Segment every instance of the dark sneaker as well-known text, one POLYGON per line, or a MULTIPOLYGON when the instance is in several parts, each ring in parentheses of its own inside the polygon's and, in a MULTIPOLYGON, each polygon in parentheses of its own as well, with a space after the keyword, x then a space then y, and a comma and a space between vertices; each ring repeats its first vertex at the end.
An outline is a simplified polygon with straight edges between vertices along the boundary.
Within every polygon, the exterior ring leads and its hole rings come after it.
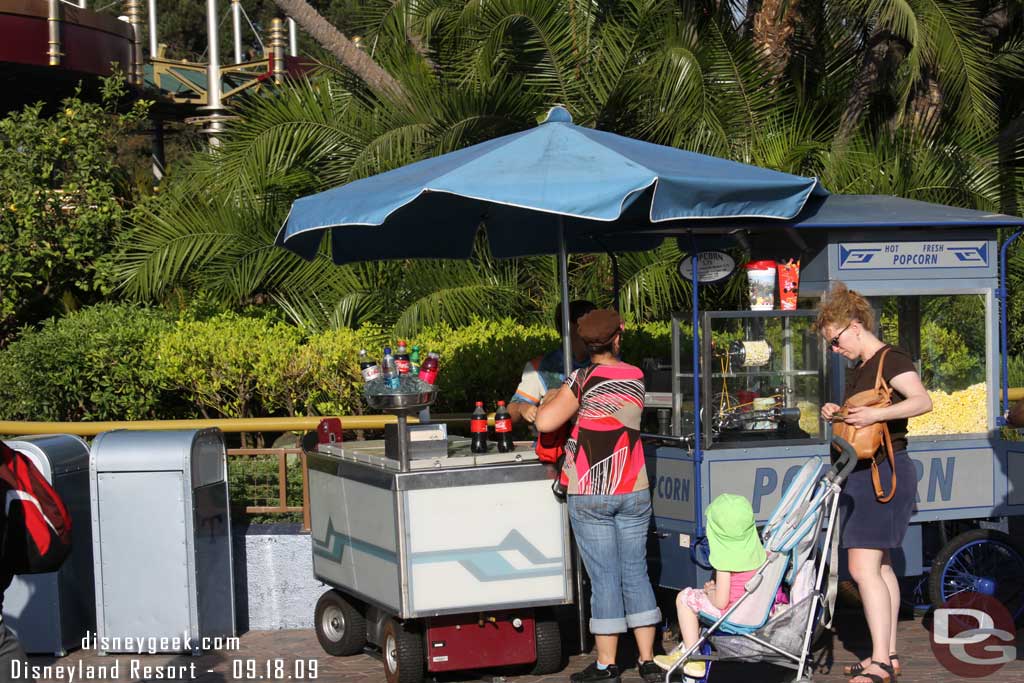
POLYGON ((589 683, 593 681, 601 681, 609 683, 620 683, 620 673, 618 668, 615 664, 610 665, 604 670, 598 669, 595 661, 581 671, 570 675, 570 680, 574 683, 589 683))
POLYGON ((641 678, 647 683, 658 683, 664 680, 664 673, 658 665, 652 660, 639 662, 638 669, 641 678))

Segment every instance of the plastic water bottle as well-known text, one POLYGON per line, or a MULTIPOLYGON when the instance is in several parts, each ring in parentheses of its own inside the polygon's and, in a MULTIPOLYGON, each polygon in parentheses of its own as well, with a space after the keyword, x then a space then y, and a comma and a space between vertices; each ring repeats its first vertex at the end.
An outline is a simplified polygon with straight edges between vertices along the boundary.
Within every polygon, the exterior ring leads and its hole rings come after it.
POLYGON ((488 434, 487 415, 484 410, 482 401, 475 402, 475 409, 472 415, 471 424, 471 432, 472 436, 471 449, 472 453, 486 453, 488 449, 488 434))
POLYGON ((439 369, 439 354, 435 352, 430 352, 420 368, 418 376, 420 380, 430 384, 435 384, 439 369))
POLYGON ((385 386, 390 389, 398 389, 400 386, 400 376, 397 369, 394 357, 392 356, 390 347, 385 347, 382 363, 382 376, 385 386))
POLYGON ((410 359, 405 340, 399 340, 394 359, 397 370, 400 375, 406 375, 410 373, 410 359))
POLYGON ((381 367, 376 361, 368 356, 366 349, 359 350, 359 360, 363 382, 367 383, 380 377, 381 373, 381 367))
POLYGON ((418 375, 420 371, 420 347, 417 345, 413 345, 409 359, 410 363, 410 374, 414 376, 418 375))
POLYGON ((495 428, 498 451, 504 453, 513 451, 515 447, 513 442, 512 431, 511 417, 504 401, 498 401, 495 416, 495 428))

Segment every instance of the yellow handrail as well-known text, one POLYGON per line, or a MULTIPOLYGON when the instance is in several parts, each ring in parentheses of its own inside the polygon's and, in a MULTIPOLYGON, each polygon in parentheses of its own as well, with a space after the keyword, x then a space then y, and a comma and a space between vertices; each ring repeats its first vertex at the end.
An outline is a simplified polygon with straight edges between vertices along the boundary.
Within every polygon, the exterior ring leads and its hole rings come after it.
MULTIPOLYGON (((0 421, 0 434, 18 435, 41 434, 72 434, 80 436, 93 436, 116 429, 151 430, 198 429, 216 427, 225 432, 294 431, 307 431, 316 429, 323 417, 319 416, 302 417, 168 420, 90 422, 44 422, 0 421)), ((366 429, 383 429, 385 424, 397 422, 397 417, 390 415, 341 416, 343 428, 347 430, 366 429)), ((419 423, 418 417, 411 417, 407 420, 412 424, 419 423)))

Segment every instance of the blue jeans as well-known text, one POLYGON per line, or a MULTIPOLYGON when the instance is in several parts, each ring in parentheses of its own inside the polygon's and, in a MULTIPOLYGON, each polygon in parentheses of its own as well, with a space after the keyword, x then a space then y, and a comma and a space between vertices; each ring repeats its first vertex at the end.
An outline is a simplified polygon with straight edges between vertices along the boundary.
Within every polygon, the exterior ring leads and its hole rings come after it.
POLYGON ((647 571, 646 550, 648 530, 652 514, 650 491, 644 490, 628 494, 612 495, 568 495, 568 507, 571 523, 592 588, 590 630, 595 635, 618 634, 632 628, 657 624, 662 619, 647 571))

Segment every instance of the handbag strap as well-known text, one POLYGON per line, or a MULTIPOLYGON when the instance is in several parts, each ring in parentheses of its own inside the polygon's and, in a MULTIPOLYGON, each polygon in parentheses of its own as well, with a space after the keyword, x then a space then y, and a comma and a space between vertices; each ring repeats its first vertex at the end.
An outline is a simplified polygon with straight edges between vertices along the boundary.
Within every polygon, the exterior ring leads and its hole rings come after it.
POLYGON ((872 458, 871 467, 871 477, 876 499, 881 503, 887 503, 892 499, 895 493, 897 484, 896 468, 892 443, 890 434, 887 423, 883 423, 884 447, 886 451, 886 455, 890 465, 892 476, 891 487, 889 493, 885 494, 881 485, 877 461, 872 458))
POLYGON ((887 346, 886 348, 882 350, 876 374, 875 385, 875 390, 884 389, 887 393, 891 393, 891 388, 884 378, 883 375, 883 371, 885 358, 891 348, 887 346))

